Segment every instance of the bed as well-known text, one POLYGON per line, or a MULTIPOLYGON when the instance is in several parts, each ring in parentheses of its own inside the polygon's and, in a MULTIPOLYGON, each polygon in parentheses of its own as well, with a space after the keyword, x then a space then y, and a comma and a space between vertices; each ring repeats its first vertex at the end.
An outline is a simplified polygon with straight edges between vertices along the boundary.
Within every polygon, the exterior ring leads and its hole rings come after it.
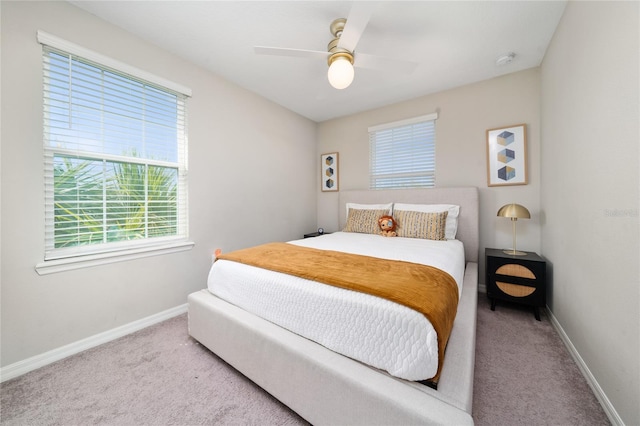
MULTIPOLYGON (((338 353, 330 342, 323 345, 311 340, 289 330, 263 318, 265 312, 251 313, 254 308, 226 301, 230 296, 224 292, 237 286, 233 280, 253 280, 232 270, 226 274, 215 274, 214 279, 231 285, 205 289, 189 295, 189 334, 312 424, 472 424, 471 410, 472 406, 478 271, 478 194, 476 188, 435 188, 416 190, 344 191, 339 192, 339 224, 341 231, 347 223, 347 205, 366 204, 406 203, 427 205, 438 204, 452 204, 460 206, 455 239, 460 243, 458 249, 464 253, 461 271, 455 272, 459 301, 446 348, 436 389, 417 382, 411 374, 385 371, 387 367, 358 361, 359 355, 338 353), (220 297, 213 294, 212 290, 218 292, 220 297)), ((341 238, 340 232, 308 241, 290 242, 304 246, 326 245, 325 249, 341 238)))

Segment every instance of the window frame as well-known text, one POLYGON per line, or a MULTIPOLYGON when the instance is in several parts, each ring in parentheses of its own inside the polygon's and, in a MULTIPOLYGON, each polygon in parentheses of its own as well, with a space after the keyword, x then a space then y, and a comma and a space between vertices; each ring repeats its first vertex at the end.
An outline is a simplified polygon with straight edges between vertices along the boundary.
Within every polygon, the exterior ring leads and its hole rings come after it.
MULTIPOLYGON (((426 188, 436 187, 436 121, 439 113, 435 112, 430 114, 374 126, 368 128, 369 136, 369 186, 370 190, 387 189, 426 188), (392 166, 392 170, 386 174, 390 184, 382 185, 377 182, 384 179, 380 173, 374 175, 374 169, 379 168, 375 161, 378 154, 376 146, 376 136, 383 137, 382 132, 395 131, 404 132, 413 130, 413 126, 424 124, 431 122, 432 130, 428 132, 426 136, 428 145, 419 151, 421 158, 426 160, 431 156, 431 166, 419 171, 399 170, 396 166, 392 166), (402 184, 398 181, 403 177, 410 177, 427 179, 431 179, 432 184, 402 184)), ((385 147, 389 149, 394 149, 393 144, 399 142, 414 142, 413 133, 411 138, 390 136, 385 147)), ((413 150, 411 157, 418 152, 413 150)))
MULTIPOLYGON (((35 270, 40 275, 133 259, 188 250, 195 244, 188 240, 188 149, 186 111, 182 113, 184 128, 179 132, 178 157, 175 162, 155 161, 148 158, 134 161, 128 160, 126 164, 136 164, 144 167, 145 171, 153 167, 174 168, 177 172, 177 235, 153 237, 146 236, 142 239, 75 246, 68 248, 54 248, 54 219, 53 184, 54 180, 53 161, 54 156, 75 158, 70 150, 47 147, 45 129, 46 112, 43 118, 43 146, 45 165, 45 247, 44 261, 37 264, 35 270)), ((47 50, 79 58, 99 68, 119 74, 167 92, 176 94, 182 107, 191 93, 191 89, 77 45, 42 31, 37 31, 37 41, 43 45, 43 61, 47 50)), ((102 153, 91 157, 93 161, 109 162, 123 160, 120 156, 102 153)), ((42 89, 45 94, 48 89, 46 85, 42 89)), ((103 202, 109 201, 103 198, 103 202)))

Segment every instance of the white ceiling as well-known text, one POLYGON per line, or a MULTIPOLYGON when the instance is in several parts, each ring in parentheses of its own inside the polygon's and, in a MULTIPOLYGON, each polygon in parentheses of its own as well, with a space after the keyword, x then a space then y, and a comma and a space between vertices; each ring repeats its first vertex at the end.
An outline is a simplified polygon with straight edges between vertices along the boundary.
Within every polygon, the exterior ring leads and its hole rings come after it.
POLYGON ((329 24, 338 17, 347 18, 353 2, 347 1, 70 1, 75 5, 183 58, 208 69, 224 78, 317 122, 382 106, 540 65, 566 4, 562 1, 389 1, 371 2, 375 8, 355 51, 356 63, 358 52, 414 61, 420 64, 412 74, 357 68, 354 82, 345 90, 332 89, 327 80, 327 64, 325 60, 257 55, 252 48, 257 45, 326 51, 330 39, 329 24), (509 65, 498 67, 495 63, 498 56, 515 51, 515 58, 509 65))

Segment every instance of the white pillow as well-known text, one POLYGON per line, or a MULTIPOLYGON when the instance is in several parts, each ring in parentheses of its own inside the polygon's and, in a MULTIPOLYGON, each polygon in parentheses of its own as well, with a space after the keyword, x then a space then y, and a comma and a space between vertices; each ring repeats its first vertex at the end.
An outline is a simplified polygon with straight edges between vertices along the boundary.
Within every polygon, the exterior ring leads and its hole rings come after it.
POLYGON ((457 232, 458 220, 460 206, 447 204, 411 204, 395 203, 393 207, 395 210, 408 211, 413 211, 429 213, 448 211, 448 214, 446 219, 445 234, 445 238, 448 240, 454 240, 457 232))
POLYGON ((379 204, 366 204, 346 203, 346 217, 348 218, 349 213, 349 209, 362 210, 386 210, 389 212, 385 214, 391 215, 392 213, 393 203, 379 204))

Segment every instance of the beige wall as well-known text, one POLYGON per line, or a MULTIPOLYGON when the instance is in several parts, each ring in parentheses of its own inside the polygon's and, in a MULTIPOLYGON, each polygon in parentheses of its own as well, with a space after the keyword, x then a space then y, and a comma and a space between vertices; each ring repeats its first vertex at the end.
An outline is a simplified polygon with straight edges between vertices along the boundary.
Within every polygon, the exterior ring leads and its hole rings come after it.
POLYGON ((614 419, 629 425, 640 425, 640 306, 639 145, 639 79, 639 2, 570 2, 545 57, 541 70, 542 102, 542 252, 553 267, 548 304, 589 371, 606 395, 605 407, 612 405, 614 419))
POLYGON ((316 124, 140 40, 64 2, 1 2, 2 117, 1 150, 1 236, 1 332, 2 340, 1 365, 5 366, 102 332, 186 303, 186 294, 205 287, 212 252, 217 246, 227 251, 268 241, 298 238, 316 226, 316 151, 315 138, 316 124), (194 96, 188 102, 189 139, 190 233, 196 247, 189 251, 44 276, 37 275, 33 267, 43 260, 44 244, 41 47, 36 41, 36 30, 42 30, 191 88, 194 96))
MULTIPOLYGON (((368 127, 439 111, 439 117, 436 123, 436 183, 437 187, 460 186, 476 186, 480 192, 480 243, 482 259, 485 247, 512 247, 512 229, 510 221, 496 217, 497 210, 504 204, 514 202, 524 205, 531 211, 532 219, 518 221, 518 247, 524 250, 540 252, 540 168, 539 69, 535 68, 446 91, 354 115, 324 122, 318 125, 318 158, 321 153, 339 151, 340 190, 367 189, 369 184, 369 156, 368 127), (528 159, 528 185, 487 187, 486 150, 486 129, 527 123, 528 159)), ((320 192, 320 182, 318 176, 318 225, 332 231, 338 228, 337 193, 320 192)), ((480 282, 484 283, 484 266, 481 262, 480 282)))

